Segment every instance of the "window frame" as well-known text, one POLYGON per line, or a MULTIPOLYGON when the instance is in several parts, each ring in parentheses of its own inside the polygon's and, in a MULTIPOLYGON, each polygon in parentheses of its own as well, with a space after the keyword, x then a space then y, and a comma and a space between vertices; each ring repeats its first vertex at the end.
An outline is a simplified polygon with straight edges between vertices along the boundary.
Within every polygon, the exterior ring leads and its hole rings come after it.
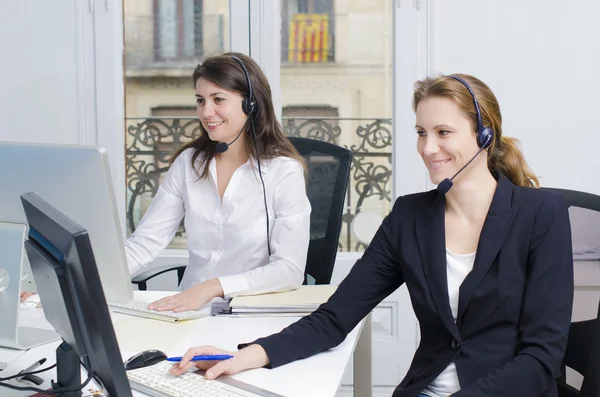
POLYGON ((203 26, 202 17, 204 10, 203 0, 153 0, 153 13, 154 17, 153 24, 153 34, 154 42, 153 55, 155 62, 160 63, 168 62, 187 61, 192 60, 196 57, 202 57, 204 52, 203 41, 203 26), (166 57, 162 54, 161 41, 161 27, 160 8, 161 2, 171 1, 174 4, 178 21, 184 21, 184 23, 175 24, 176 32, 176 55, 173 57, 166 57), (185 45, 186 28, 184 19, 185 13, 185 1, 191 1, 194 11, 194 52, 189 56, 185 54, 186 50, 185 45), (197 16, 200 15, 200 28, 198 31, 195 29, 197 16))

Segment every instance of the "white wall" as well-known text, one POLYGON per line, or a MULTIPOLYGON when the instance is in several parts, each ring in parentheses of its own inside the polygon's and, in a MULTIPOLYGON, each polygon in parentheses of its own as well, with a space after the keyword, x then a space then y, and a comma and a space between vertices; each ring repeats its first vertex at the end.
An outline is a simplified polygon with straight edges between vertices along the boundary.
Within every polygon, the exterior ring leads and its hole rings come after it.
POLYGON ((600 3, 596 0, 583 0, 575 2, 538 0, 453 0, 430 0, 431 14, 431 39, 430 72, 454 73, 461 72, 475 75, 488 84, 498 98, 503 116, 503 132, 520 140, 527 160, 543 185, 581 190, 600 194, 600 178, 594 177, 600 166, 600 156, 596 155, 600 137, 597 120, 600 88, 600 25, 596 22, 600 11, 600 3))
POLYGON ((43 0, 2 0, 0 11, 0 50, 2 54, 0 64, 0 141, 9 141, 103 146, 107 149, 123 228, 125 215, 124 107, 122 0, 102 1, 91 0, 81 1, 77 0, 50 2, 43 0))
POLYGON ((2 54, 0 65, 0 140, 35 142, 78 143, 79 139, 81 118, 80 105, 78 101, 78 90, 82 88, 80 84, 79 74, 82 66, 75 50, 78 19, 74 18, 76 8, 72 2, 61 2, 4 0, 0 12, 0 47, 2 54), (52 18, 67 15, 72 17, 52 18))

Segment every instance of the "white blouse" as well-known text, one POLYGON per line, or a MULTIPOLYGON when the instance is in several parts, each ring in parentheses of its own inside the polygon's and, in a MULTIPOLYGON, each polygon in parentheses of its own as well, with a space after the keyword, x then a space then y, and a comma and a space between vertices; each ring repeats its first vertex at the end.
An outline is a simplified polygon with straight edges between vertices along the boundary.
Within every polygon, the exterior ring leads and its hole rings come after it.
MULTIPOLYGON (((260 161, 265 186, 269 219, 271 257, 268 253, 264 198, 256 160, 251 158, 234 172, 221 200, 217 187, 216 159, 212 159, 209 165, 209 176, 204 179, 198 177, 191 165, 192 149, 188 149, 180 154, 170 168, 157 193, 135 231, 125 242, 128 265, 132 275, 141 272, 169 244, 176 232, 183 217, 186 230, 189 261, 180 289, 186 289, 209 279, 219 278, 225 297, 281 291, 297 288, 303 283, 308 248, 311 206, 306 195, 305 180, 302 165, 294 159, 283 157, 260 161)), ((196 166, 199 170, 199 156, 196 166)))

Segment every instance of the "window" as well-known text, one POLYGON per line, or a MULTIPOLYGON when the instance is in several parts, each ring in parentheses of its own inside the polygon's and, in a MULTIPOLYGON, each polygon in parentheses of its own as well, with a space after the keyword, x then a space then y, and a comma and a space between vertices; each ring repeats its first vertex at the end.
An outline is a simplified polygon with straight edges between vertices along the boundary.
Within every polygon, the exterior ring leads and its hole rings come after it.
MULTIPOLYGON (((162 122, 155 122, 153 128, 166 138, 162 140, 156 140, 152 148, 154 152, 154 162, 159 169, 168 169, 170 156, 183 144, 195 137, 191 135, 187 137, 185 133, 178 134, 180 128, 185 125, 191 132, 199 123, 196 119, 196 107, 192 106, 158 106, 151 109, 151 117, 156 120, 162 120, 162 122), (182 143, 178 138, 180 137, 184 138, 182 143)), ((161 183, 164 178, 164 173, 160 177, 161 183)))
MULTIPOLYGON (((127 211, 127 234, 131 234, 138 224, 164 179, 170 166, 169 161, 172 155, 177 149, 197 136, 199 123, 196 114, 196 108, 192 106, 157 106, 151 108, 151 116, 142 120, 132 119, 128 128, 127 167, 127 177, 128 185, 127 198, 128 202, 127 211)), ((172 249, 183 249, 187 246, 183 221, 168 247, 172 249)))
POLYGON ((392 3, 388 1, 368 1, 362 0, 340 1, 321 0, 280 0, 281 25, 281 40, 283 51, 280 71, 281 99, 283 111, 282 123, 286 134, 331 142, 350 149, 353 154, 352 165, 340 238, 340 251, 352 252, 363 251, 372 236, 371 230, 390 211, 392 203, 392 83, 392 3), (327 38, 326 58, 319 51, 317 35, 327 38), (326 27, 317 23, 327 23, 326 27), (334 51, 333 42, 337 43, 334 51))
POLYGON ((228 2, 216 0, 124 0, 125 42, 127 77, 171 77, 180 76, 183 70, 188 74, 207 54, 220 53, 228 50, 229 12, 228 2), (158 71, 172 69, 165 73, 158 71))
POLYGON ((202 56, 203 52, 203 22, 202 18, 203 10, 203 0, 154 0, 155 30, 155 58, 157 61, 174 60, 185 60, 202 56))
MULTIPOLYGON (((197 117, 191 76, 195 67, 206 55, 230 51, 229 29, 230 13, 229 1, 220 0, 123 0, 123 9, 126 62, 126 133, 125 138, 126 216, 127 236, 135 229, 169 169, 169 161, 174 151, 199 135, 199 122, 197 117)), ((182 227, 168 247, 174 249, 185 249, 186 236, 182 227)))
POLYGON ((339 113, 337 108, 325 105, 306 105, 302 106, 298 105, 286 106, 282 108, 282 123, 285 135, 294 136, 308 137, 333 143, 338 144, 338 138, 341 132, 339 125, 339 113))
POLYGON ((285 0, 281 2, 282 18, 282 61, 292 63, 311 63, 334 62, 334 25, 333 0, 285 0))

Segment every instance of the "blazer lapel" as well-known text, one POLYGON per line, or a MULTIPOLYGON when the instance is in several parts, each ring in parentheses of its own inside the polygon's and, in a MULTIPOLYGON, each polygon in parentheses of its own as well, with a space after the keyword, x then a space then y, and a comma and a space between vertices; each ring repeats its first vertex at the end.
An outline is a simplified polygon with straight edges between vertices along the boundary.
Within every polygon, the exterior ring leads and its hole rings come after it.
POLYGON ((451 311, 448 292, 447 275, 445 248, 445 223, 444 216, 445 200, 436 194, 433 205, 416 213, 416 232, 417 242, 422 261, 423 270, 434 305, 437 312, 443 323, 455 338, 459 338, 458 330, 451 311))
POLYGON ((461 285, 459 291, 459 302, 457 320, 457 324, 460 324, 461 318, 465 311, 471 297, 485 276, 488 270, 493 263, 508 233, 518 207, 511 207, 513 188, 512 183, 505 177, 501 174, 498 174, 498 183, 491 206, 483 226, 480 236, 473 269, 467 276, 461 285))

